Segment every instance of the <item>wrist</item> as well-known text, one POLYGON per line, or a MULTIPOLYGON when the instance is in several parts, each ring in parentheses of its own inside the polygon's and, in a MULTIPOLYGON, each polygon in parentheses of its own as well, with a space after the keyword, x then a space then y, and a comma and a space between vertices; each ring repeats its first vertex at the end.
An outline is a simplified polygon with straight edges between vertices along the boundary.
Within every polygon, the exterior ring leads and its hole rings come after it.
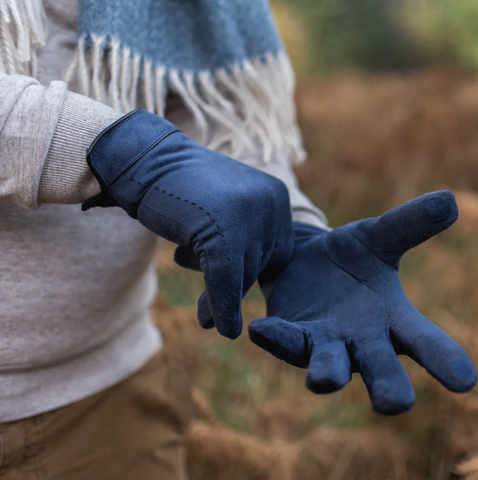
MULTIPOLYGON (((97 180, 102 192, 81 205, 83 210, 99 206, 106 207, 118 204, 112 197, 112 187, 135 166, 138 167, 147 155, 171 134, 180 132, 178 128, 163 118, 143 110, 135 110, 120 118, 101 132, 94 140, 89 147, 86 155, 87 163, 97 180)), ((124 205, 119 205, 134 217, 137 204, 150 187, 147 180, 153 181, 155 168, 142 172, 146 175, 142 181, 133 182, 137 188, 122 188, 123 193, 127 192, 128 199, 124 205)), ((134 180, 131 176, 128 180, 134 180)))
POLYGON ((98 183, 87 164, 85 156, 86 150, 101 131, 123 115, 105 105, 78 94, 68 92, 65 99, 45 162, 41 177, 38 197, 40 203, 80 203, 100 191, 98 183))

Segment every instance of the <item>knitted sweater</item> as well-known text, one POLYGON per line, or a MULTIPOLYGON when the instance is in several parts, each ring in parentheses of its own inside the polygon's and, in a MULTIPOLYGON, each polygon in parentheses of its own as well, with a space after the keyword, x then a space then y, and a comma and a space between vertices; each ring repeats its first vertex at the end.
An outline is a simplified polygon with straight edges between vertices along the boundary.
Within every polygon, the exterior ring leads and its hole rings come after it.
MULTIPOLYGON (((150 321, 148 309, 156 290, 154 259, 158 246, 158 238, 118 208, 95 209, 82 213, 78 204, 98 192, 99 188, 85 161, 85 150, 103 129, 122 115, 116 110, 76 93, 78 87, 61 82, 73 57, 76 44, 76 0, 45 0, 49 24, 49 37, 38 58, 38 78, 0 73, 0 226, 0 333, 0 422, 24 418, 69 404, 115 384, 138 370, 157 352, 161 344, 160 335, 150 321)), ((258 148, 257 155, 249 154, 238 159, 281 178, 289 188, 294 219, 323 226, 326 218, 302 193, 288 164, 274 161, 264 164, 258 148)), ((170 102, 165 116, 195 140, 199 137, 190 115, 180 102, 170 102)))

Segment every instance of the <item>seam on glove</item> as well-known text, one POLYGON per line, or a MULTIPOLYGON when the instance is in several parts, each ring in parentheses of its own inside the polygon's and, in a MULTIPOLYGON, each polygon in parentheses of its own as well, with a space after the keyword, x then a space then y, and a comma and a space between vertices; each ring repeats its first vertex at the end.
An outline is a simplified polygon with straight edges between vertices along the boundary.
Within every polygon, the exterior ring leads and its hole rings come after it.
POLYGON ((178 129, 174 129, 167 132, 163 135, 151 145, 144 151, 135 158, 128 166, 124 167, 110 183, 111 185, 126 172, 130 169, 140 160, 148 153, 158 145, 170 135, 175 133, 182 132, 178 129))
MULTIPOLYGON (((203 207, 196 204, 196 203, 183 198, 172 193, 169 193, 165 190, 163 190, 158 187, 154 187, 154 190, 158 191, 165 195, 169 197, 175 197, 176 200, 181 201, 185 203, 195 207, 201 211, 206 215, 211 217, 212 223, 216 225, 217 229, 221 230, 220 226, 210 212, 203 207)), ((230 253, 229 246, 223 232, 219 230, 218 234, 219 233, 226 248, 227 253, 230 253)), ((228 275, 229 278, 232 279, 232 266, 231 264, 232 260, 230 256, 227 256, 229 270, 228 275)), ((230 297, 231 291, 230 287, 227 291, 229 295, 227 299, 228 304, 227 309, 229 312, 231 308, 231 299, 230 297)), ((152 184, 148 185, 143 185, 141 182, 137 181, 137 185, 144 186, 148 189, 145 194, 151 190, 152 184)), ((148 208, 149 210, 153 210, 146 205, 142 205, 143 208, 148 208)), ((193 234, 192 238, 197 238, 197 234, 193 234)), ((135 181, 135 178, 129 178, 130 181, 135 181)), ((202 241, 201 243, 198 239, 198 243, 203 246, 202 241)), ((204 249, 205 253, 207 257, 207 251, 208 250, 204 249)), ((169 219, 169 217, 165 217, 170 220, 175 221, 173 219, 169 219)), ((209 260, 208 262, 208 269, 209 267, 209 260)), ((160 215, 164 216, 163 214, 160 215)))
MULTIPOLYGON (((383 292, 381 290, 377 290, 368 285, 337 262, 334 259, 330 253, 328 247, 324 242, 324 251, 328 257, 330 261, 336 265, 342 271, 365 287, 378 294, 380 294, 383 292)), ((368 249, 370 248, 358 239, 357 237, 347 230, 342 230, 348 234, 356 240, 362 245, 368 249)), ((374 256, 371 252, 372 261, 374 261, 374 256)), ((374 262, 375 269, 377 269, 376 263, 374 262)))
POLYGON ((113 132, 114 128, 119 125, 133 117, 141 113, 141 109, 136 109, 121 117, 117 120, 111 124, 104 130, 100 133, 92 143, 87 150, 87 155, 89 155, 98 142, 102 139, 109 136, 113 132))
MULTIPOLYGON (((114 184, 115 182, 129 170, 148 153, 157 146, 170 135, 175 133, 182 132, 178 129, 174 129, 169 131, 164 134, 151 145, 142 152, 126 166, 121 170, 116 175, 107 185, 103 177, 98 174, 101 178, 103 183, 107 188, 114 184)), ((90 158, 93 160, 96 158, 94 153, 92 153, 90 158)), ((99 173, 96 171, 95 169, 95 173, 99 173)))
POLYGON ((375 248, 374 247, 374 252, 376 257, 386 264, 398 271, 399 269, 400 260, 404 253, 397 249, 375 248), (382 258, 382 253, 387 253, 396 254, 398 258, 394 263, 390 262, 382 258))

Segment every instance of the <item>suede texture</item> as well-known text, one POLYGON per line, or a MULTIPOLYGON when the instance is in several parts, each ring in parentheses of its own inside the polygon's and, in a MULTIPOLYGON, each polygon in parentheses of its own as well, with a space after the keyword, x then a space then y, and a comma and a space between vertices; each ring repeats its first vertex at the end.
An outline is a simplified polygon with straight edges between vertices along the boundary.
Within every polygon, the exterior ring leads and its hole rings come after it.
POLYGON ((342 388, 350 381, 352 372, 360 372, 370 395, 373 409, 378 413, 394 414, 410 410, 415 400, 413 388, 407 374, 396 354, 404 354, 410 356, 446 387, 455 392, 468 392, 476 383, 476 370, 468 354, 442 330, 418 312, 407 298, 400 284, 398 269, 400 259, 406 251, 449 227, 457 219, 458 211, 452 192, 442 191, 424 195, 393 209, 381 216, 352 223, 328 232, 309 225, 295 223, 295 248, 293 257, 287 266, 279 272, 266 269, 259 279, 267 304, 267 317, 250 323, 249 332, 251 340, 277 357, 291 364, 308 369, 306 380, 307 388, 316 393, 330 393, 342 388))
POLYGON ((163 118, 139 109, 127 115, 101 133, 87 152, 87 162, 101 185, 101 194, 85 202, 82 208, 119 206, 146 227, 158 235, 177 244, 176 261, 182 266, 202 270, 207 288, 199 303, 199 308, 209 312, 219 333, 230 338, 236 338, 242 331, 241 299, 263 270, 280 268, 288 263, 293 253, 294 237, 287 187, 278 179, 223 155, 200 146, 192 141, 172 124, 163 118))

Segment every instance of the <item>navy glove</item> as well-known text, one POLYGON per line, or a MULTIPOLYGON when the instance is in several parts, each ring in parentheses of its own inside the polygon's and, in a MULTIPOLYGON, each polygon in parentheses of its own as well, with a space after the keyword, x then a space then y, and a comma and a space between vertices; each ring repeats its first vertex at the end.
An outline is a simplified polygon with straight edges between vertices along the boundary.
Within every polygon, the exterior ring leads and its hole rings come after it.
POLYGON ((82 208, 119 206, 154 233, 178 245, 176 260, 181 264, 183 258, 192 259, 204 273, 207 294, 200 300, 211 313, 219 333, 230 338, 236 338, 242 331, 241 299, 266 267, 275 268, 285 265, 291 258, 293 251, 293 229, 287 188, 281 181, 256 169, 197 145, 165 119, 142 110, 137 110, 123 117, 103 131, 92 144, 87 153, 88 165, 100 183, 101 193, 84 203, 82 208))
POLYGON ((414 392, 407 374, 396 355, 403 354, 410 356, 446 387, 455 392, 469 391, 476 383, 475 367, 466 352, 438 327, 423 316, 413 307, 401 287, 398 271, 400 259, 405 252, 444 230, 454 223, 459 213, 452 192, 444 191, 425 195, 393 209, 381 216, 352 223, 329 232, 305 224, 295 223, 295 250, 291 262, 280 271, 264 271, 259 280, 267 302, 267 317, 250 323, 249 334, 252 341, 280 359, 300 367, 308 367, 306 382, 308 388, 315 393, 328 393, 341 389, 350 381, 352 372, 360 372, 368 390, 374 410, 379 413, 394 414, 409 410, 414 402, 414 392))

